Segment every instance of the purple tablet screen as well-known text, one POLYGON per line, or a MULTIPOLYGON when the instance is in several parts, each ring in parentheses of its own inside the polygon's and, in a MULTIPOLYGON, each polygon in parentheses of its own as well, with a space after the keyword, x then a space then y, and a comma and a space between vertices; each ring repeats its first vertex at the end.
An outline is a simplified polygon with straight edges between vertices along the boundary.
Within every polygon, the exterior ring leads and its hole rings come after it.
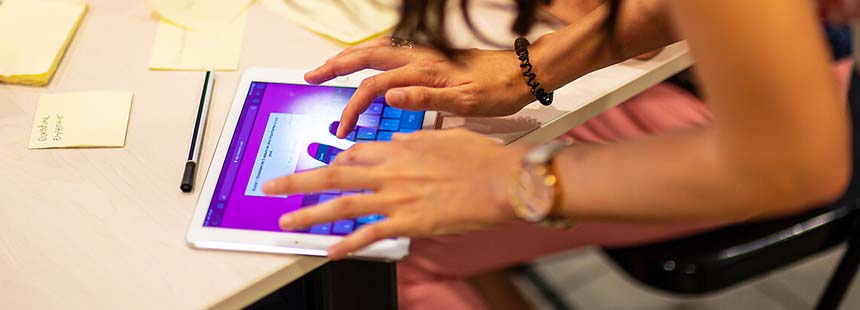
MULTIPOLYGON (((262 193, 262 186, 265 182, 281 176, 317 168, 328 164, 341 152, 355 143, 390 140, 392 134, 398 132, 408 133, 420 129, 423 123, 424 113, 397 109, 386 105, 383 98, 377 98, 361 116, 355 130, 342 140, 334 136, 342 110, 354 92, 355 88, 253 82, 249 89, 213 194, 203 226, 238 229, 268 231, 280 231, 278 220, 280 216, 306 206, 312 206, 344 195, 361 194, 360 192, 331 192, 282 196, 267 196, 262 193)), ((313 226, 297 232, 331 235, 346 235, 360 227, 384 219, 379 215, 368 215, 354 219, 347 219, 313 226)))

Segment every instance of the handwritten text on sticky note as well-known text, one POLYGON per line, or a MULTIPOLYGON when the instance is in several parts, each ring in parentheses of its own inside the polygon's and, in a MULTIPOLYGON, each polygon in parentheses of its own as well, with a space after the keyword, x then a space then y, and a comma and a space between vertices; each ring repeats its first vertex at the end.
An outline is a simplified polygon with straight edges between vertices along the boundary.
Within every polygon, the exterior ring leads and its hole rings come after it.
POLYGON ((89 91, 58 94, 50 94, 42 95, 36 110, 29 145, 29 149, 73 147, 120 147, 124 146, 130 110, 133 96, 131 92, 119 91, 89 91))

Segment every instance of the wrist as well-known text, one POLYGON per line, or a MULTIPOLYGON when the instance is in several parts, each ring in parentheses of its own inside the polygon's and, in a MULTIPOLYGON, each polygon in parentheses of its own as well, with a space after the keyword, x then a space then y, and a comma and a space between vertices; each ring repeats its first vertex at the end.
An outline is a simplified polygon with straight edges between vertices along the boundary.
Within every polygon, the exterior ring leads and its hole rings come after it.
MULTIPOLYGON (((559 63, 556 59, 562 51, 553 48, 552 43, 556 37, 555 33, 549 33, 540 37, 529 46, 529 59, 533 67, 533 71, 539 79, 538 80, 547 92, 553 91, 564 85, 566 80, 563 76, 571 75, 571 72, 559 72, 560 67, 552 65, 559 63)), ((519 78, 522 79, 522 73, 519 78)))
POLYGON ((506 146, 499 156, 499 167, 497 176, 494 179, 494 203, 497 208, 504 219, 509 221, 519 219, 511 202, 512 189, 517 185, 516 179, 522 170, 522 162, 525 155, 531 146, 518 144, 506 146))
POLYGON ((617 37, 609 36, 604 30, 605 14, 604 10, 598 10, 593 14, 583 17, 581 21, 544 35, 537 39, 530 47, 531 61, 542 84, 548 92, 555 90, 572 81, 589 73, 623 60, 610 47, 616 45, 617 37))
POLYGON ((569 228, 573 223, 554 216, 561 207, 561 189, 557 173, 558 169, 554 166, 556 155, 568 148, 571 142, 564 140, 554 140, 529 149, 521 155, 520 167, 512 178, 512 183, 508 194, 511 208, 517 217, 527 222, 561 228, 569 228))

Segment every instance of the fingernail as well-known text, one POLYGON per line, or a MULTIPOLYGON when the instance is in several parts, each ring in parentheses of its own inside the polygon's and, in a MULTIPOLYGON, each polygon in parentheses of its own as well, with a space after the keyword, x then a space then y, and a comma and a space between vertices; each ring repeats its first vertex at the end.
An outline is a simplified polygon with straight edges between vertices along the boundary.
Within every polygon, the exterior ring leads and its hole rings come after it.
POLYGON ((340 259, 342 255, 341 255, 339 250, 335 246, 331 246, 333 247, 328 248, 327 252, 327 256, 330 258, 335 260, 340 259))
POLYGON ((404 103, 405 101, 405 95, 403 91, 397 90, 391 90, 393 91, 389 91, 387 96, 386 97, 387 102, 390 104, 399 105, 404 103))
POLYGON ((275 183, 274 181, 265 182, 262 188, 264 193, 267 194, 271 194, 275 189, 275 183))
POLYGON ((280 218, 280 226, 284 229, 290 229, 292 228, 293 220, 292 216, 288 215, 285 215, 280 218))

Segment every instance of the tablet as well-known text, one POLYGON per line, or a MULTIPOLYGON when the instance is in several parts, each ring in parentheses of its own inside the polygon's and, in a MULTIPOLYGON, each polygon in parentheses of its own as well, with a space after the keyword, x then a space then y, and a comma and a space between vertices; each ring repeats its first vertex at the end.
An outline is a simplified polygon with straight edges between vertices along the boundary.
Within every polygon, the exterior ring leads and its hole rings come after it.
MULTIPOLYGON (((262 193, 261 187, 267 181, 281 176, 325 166, 341 152, 356 143, 390 140, 392 134, 398 132, 407 133, 435 127, 436 113, 402 110, 387 105, 382 97, 377 98, 359 118, 356 128, 343 140, 334 135, 342 110, 363 78, 372 74, 364 72, 336 79, 321 85, 310 85, 303 81, 304 71, 255 68, 244 72, 225 123, 200 193, 199 199, 186 238, 188 243, 195 248, 298 254, 325 256, 327 248, 362 226, 382 220, 382 215, 370 215, 312 226, 306 229, 286 232, 279 228, 278 221, 281 215, 346 195, 361 193, 333 191, 321 193, 267 196, 262 193)), ((352 257, 391 260, 400 259, 408 253, 409 240, 405 237, 381 240, 351 255, 352 257)))

